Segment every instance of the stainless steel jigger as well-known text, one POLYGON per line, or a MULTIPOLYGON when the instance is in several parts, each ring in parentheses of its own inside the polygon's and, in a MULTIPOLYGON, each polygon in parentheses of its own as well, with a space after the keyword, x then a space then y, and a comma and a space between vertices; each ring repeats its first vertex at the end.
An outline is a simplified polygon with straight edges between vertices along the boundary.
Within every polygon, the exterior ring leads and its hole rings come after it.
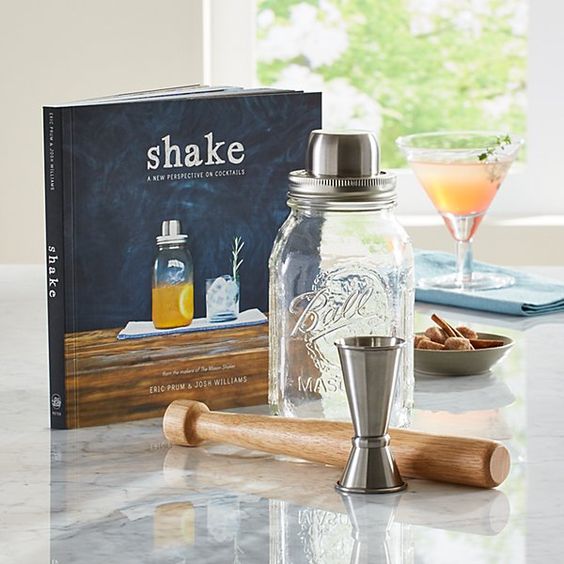
POLYGON ((393 337, 367 336, 358 336, 341 339, 336 342, 342 368, 345 387, 351 414, 355 435, 352 440, 352 449, 342 477, 335 487, 340 491, 347 493, 389 493, 403 490, 406 486, 401 477, 389 446, 389 437, 387 433, 393 395, 402 348, 406 342, 402 339, 393 337))

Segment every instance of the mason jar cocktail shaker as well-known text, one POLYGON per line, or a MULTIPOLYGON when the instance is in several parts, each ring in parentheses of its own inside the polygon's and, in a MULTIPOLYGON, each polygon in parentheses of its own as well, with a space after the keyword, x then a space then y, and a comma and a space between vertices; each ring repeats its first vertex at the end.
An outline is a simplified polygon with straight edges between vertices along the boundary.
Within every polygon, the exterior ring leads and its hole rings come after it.
POLYGON ((305 170, 291 171, 288 204, 292 211, 278 233, 270 258, 270 334, 269 401, 274 412, 286 416, 350 419, 335 340, 357 335, 394 336, 406 340, 392 407, 391 426, 408 425, 413 399, 413 253, 409 238, 394 216, 393 209, 396 204, 396 176, 379 169, 379 148, 375 136, 369 132, 332 132, 316 130, 310 134, 305 170))

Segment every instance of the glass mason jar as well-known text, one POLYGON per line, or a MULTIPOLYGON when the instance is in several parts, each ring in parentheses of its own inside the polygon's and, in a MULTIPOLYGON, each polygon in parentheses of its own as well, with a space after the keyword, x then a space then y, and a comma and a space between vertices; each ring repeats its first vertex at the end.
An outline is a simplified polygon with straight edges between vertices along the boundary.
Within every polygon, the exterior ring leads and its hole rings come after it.
POLYGON ((152 282, 152 318, 154 326, 161 329, 186 326, 191 324, 194 316, 193 261, 187 246, 187 235, 181 233, 181 226, 179 220, 167 220, 162 222, 162 235, 157 237, 157 245, 158 251, 154 264, 152 282))
POLYGON ((292 211, 277 235, 270 258, 270 341, 269 402, 273 411, 278 415, 346 420, 350 418, 335 341, 344 337, 356 335, 396 336, 406 339, 401 368, 394 394, 391 422, 393 426, 406 426, 409 422, 413 399, 413 253, 409 238, 392 213, 396 203, 396 176, 379 170, 379 150, 375 136, 367 132, 331 133, 318 130, 311 133, 306 160, 306 170, 290 172, 289 206, 292 211))

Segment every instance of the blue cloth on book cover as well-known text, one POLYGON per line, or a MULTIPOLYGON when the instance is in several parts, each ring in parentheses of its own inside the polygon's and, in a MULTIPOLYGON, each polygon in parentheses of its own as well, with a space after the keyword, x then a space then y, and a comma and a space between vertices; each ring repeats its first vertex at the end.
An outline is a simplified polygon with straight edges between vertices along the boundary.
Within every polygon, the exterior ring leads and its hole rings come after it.
POLYGON ((135 321, 129 322, 123 330, 117 336, 118 340, 132 339, 161 336, 174 334, 216 330, 221 329, 233 328, 263 324, 267 322, 267 317, 257 309, 250 309, 240 313, 237 319, 229 321, 215 322, 210 322, 205 318, 195 318, 189 326, 178 327, 169 329, 157 329, 151 321, 135 321))

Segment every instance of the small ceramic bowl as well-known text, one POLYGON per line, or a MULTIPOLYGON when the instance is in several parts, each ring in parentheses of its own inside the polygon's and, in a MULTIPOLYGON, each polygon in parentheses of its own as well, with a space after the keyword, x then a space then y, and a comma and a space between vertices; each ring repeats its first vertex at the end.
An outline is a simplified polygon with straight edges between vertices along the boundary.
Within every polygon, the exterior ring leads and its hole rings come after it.
POLYGON ((513 340, 505 336, 487 333, 478 333, 479 338, 500 340, 504 342, 502 346, 470 351, 415 349, 414 354, 415 371, 426 374, 442 376, 460 376, 484 374, 488 372, 506 357, 513 345, 513 340))

